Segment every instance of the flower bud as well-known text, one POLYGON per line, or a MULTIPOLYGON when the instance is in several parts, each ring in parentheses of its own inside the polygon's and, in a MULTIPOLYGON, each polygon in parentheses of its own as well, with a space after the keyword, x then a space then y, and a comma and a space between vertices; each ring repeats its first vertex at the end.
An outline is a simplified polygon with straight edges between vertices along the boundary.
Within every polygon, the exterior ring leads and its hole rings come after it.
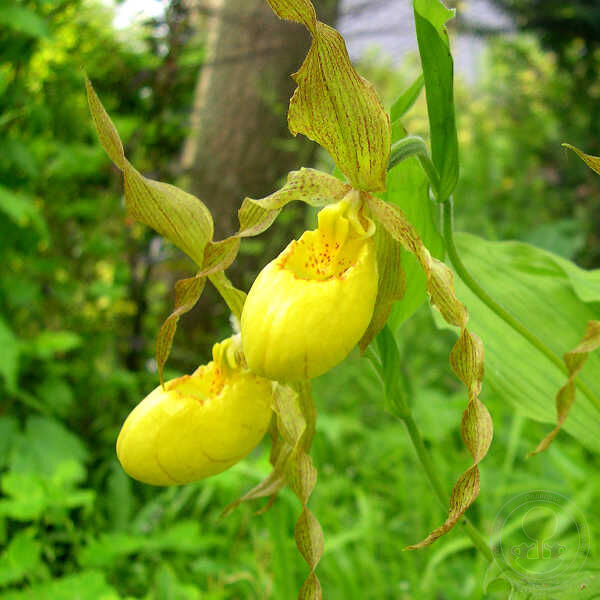
POLYGON ((244 352, 249 368, 260 375, 279 381, 293 381, 315 377, 325 372, 343 360, 363 335, 371 319, 377 293, 378 279, 375 247, 372 238, 375 228, 373 222, 361 214, 362 208, 358 192, 352 191, 342 200, 321 210, 318 216, 318 230, 305 232, 298 241, 292 241, 282 253, 261 271, 248 294, 242 314, 241 327, 244 352))
POLYGON ((242 360, 239 350, 239 335, 213 346, 213 361, 198 368, 191 376, 187 375, 167 382, 164 387, 158 386, 128 415, 117 440, 117 454, 123 468, 130 476, 142 482, 157 485, 174 485, 192 482, 224 471, 250 453, 262 439, 269 425, 271 417, 272 382, 250 372, 241 365, 242 360))

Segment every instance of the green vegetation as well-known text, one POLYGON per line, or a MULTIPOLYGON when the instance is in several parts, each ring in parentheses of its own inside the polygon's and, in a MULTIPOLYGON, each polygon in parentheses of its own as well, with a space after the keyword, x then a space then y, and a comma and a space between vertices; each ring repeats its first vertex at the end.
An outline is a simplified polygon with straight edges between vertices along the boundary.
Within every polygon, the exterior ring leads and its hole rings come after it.
MULTIPOLYGON (((157 179, 174 181, 198 67, 203 57, 203 32, 178 36, 158 22, 134 31, 113 31, 110 11, 93 2, 30 0, 13 4, 0 2, 0 18, 10 8, 12 18, 0 21, 0 173, 0 297, 0 600, 224 599, 293 599, 306 576, 306 565, 295 549, 293 529, 300 507, 287 488, 269 511, 254 517, 257 506, 243 505, 227 518, 220 518, 221 509, 270 473, 266 440, 248 459, 215 478, 178 488, 151 488, 127 478, 117 461, 113 445, 125 415, 157 382, 154 348, 156 331, 170 310, 172 282, 193 269, 188 259, 141 224, 125 223, 119 178, 97 142, 86 103, 81 66, 85 68, 124 138, 128 156, 140 171, 157 179)), ((484 592, 488 564, 459 526, 428 549, 402 552, 442 522, 446 514, 423 475, 402 423, 387 414, 382 384, 370 362, 355 352, 341 365, 313 382, 319 417, 312 455, 320 476, 310 504, 325 530, 325 551, 317 572, 329 600, 507 598, 506 584, 496 581, 484 592)), ((600 140, 589 138, 589 100, 578 102, 581 91, 564 68, 530 36, 491 42, 483 79, 474 88, 458 85, 456 103, 461 163, 455 196, 457 228, 491 240, 518 239, 551 251, 588 269, 599 267, 600 249, 598 226, 600 179, 559 145, 565 140, 598 155, 600 140)), ((487 357, 496 357, 485 379, 482 397, 494 418, 495 438, 481 469, 481 494, 467 516, 487 537, 503 501, 526 490, 554 490, 572 500, 585 515, 593 542, 586 573, 594 572, 595 542, 600 536, 597 417, 581 393, 563 431, 546 452, 525 461, 555 420, 554 396, 566 377, 494 320, 465 286, 457 283, 457 293, 470 309, 474 329, 485 341, 487 357), (512 380, 507 373, 522 369, 512 380)), ((495 298, 509 303, 514 292, 497 273, 507 273, 524 288, 522 320, 560 356, 579 342, 581 322, 599 316, 598 270, 589 273, 531 247, 488 245, 465 234, 455 236, 462 258, 495 298)), ((401 359, 402 387, 447 492, 470 461, 458 431, 466 393, 447 363, 456 333, 441 328, 416 287, 393 315, 401 359)), ((188 372, 207 359, 211 340, 230 329, 224 305, 213 296, 182 321, 167 370, 171 376, 188 372)), ((366 73, 392 99, 413 82, 419 71, 407 67, 398 73, 380 65, 367 65, 366 73)), ((423 93, 402 121, 409 133, 426 136, 427 120, 423 93)), ((281 242, 275 235, 243 242, 243 254, 251 265, 267 250, 281 242)), ((411 158, 395 171, 394 189, 401 189, 417 159, 411 158)), ((430 219, 431 207, 414 203, 414 218, 430 219)), ((589 382, 600 365, 595 355, 583 371, 589 382)), ((580 578, 558 598, 570 598, 582 586, 580 578)), ((407 273, 418 277, 416 264, 406 260, 407 273)), ((442 250, 435 233, 431 232, 433 252, 442 250)), ((235 277, 250 282, 255 273, 241 272, 235 277)))

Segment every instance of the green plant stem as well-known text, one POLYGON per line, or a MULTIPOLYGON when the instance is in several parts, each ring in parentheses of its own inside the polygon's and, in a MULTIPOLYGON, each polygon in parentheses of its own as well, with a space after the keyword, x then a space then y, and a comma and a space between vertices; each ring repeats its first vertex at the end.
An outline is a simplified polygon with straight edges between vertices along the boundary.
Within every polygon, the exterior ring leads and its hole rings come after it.
MULTIPOLYGON (((491 310, 517 332, 528 341, 568 377, 569 373, 563 360, 542 342, 536 335, 531 332, 491 297, 487 293, 475 280, 468 271, 460 258, 455 245, 453 233, 453 203, 451 197, 442 205, 443 215, 443 235, 446 245, 446 249, 451 262, 456 272, 461 279, 480 300, 491 310)), ((580 390, 592 403, 599 412, 600 410, 600 401, 583 381, 576 377, 575 382, 580 390)))
MULTIPOLYGON (((395 407, 400 410, 393 410, 392 413, 403 421, 413 446, 427 478, 434 492, 444 509, 446 509, 449 503, 449 498, 436 471, 430 455, 425 445, 422 437, 408 406, 401 400, 402 404, 398 407, 398 399, 396 399, 395 407)), ((466 516, 462 516, 462 523, 465 531, 470 538, 474 545, 489 562, 492 562, 493 558, 492 552, 482 535, 466 516)))

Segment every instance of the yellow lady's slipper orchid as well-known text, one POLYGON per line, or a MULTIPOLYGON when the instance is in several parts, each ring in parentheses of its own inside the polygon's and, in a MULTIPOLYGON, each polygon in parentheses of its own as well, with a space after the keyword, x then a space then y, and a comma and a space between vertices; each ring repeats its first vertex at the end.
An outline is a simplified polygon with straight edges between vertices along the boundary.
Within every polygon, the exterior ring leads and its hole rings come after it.
POLYGON ((371 318, 377 294, 378 279, 376 253, 372 237, 375 230, 374 223, 363 215, 359 192, 352 190, 344 199, 321 210, 318 216, 318 230, 304 232, 299 240, 291 242, 283 252, 263 269, 252 286, 243 309, 241 324, 244 353, 250 369, 263 376, 280 381, 294 381, 318 376, 342 361, 363 335, 371 318))
POLYGON ((117 455, 125 471, 136 480, 155 485, 174 485, 192 482, 224 471, 249 454, 264 436, 271 420, 272 382, 248 371, 244 366, 240 351, 239 335, 213 346, 213 361, 198 368, 191 376, 187 375, 167 382, 164 387, 158 386, 130 413, 122 428, 117 441, 117 455))

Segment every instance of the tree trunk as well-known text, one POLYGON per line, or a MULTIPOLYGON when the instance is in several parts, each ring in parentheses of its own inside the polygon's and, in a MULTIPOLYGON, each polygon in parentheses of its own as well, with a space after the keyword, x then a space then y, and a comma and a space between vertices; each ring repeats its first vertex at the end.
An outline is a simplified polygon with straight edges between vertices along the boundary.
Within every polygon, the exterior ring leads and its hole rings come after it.
MULTIPOLYGON (((275 16, 265 0, 212 0, 211 4, 203 2, 197 8, 209 16, 206 62, 199 75, 191 118, 191 131, 184 148, 182 159, 187 188, 209 206, 215 221, 215 240, 224 237, 237 230, 237 209, 245 196, 260 197, 271 193, 278 180, 287 172, 310 159, 313 148, 305 139, 292 140, 288 131, 286 117, 288 102, 295 85, 290 75, 298 69, 307 51, 310 39, 306 30, 297 24, 281 21, 275 16)), ((337 0, 315 2, 321 20, 333 22, 337 7, 337 0)))

